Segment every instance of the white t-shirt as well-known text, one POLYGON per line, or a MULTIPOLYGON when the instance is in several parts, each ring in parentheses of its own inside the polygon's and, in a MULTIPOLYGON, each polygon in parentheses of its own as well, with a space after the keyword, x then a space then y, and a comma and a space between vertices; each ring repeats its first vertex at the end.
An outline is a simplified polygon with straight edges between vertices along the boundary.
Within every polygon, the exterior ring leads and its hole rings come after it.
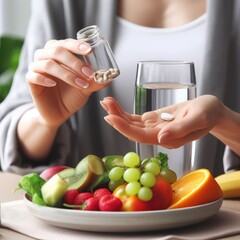
POLYGON ((194 62, 195 66, 197 86, 200 84, 203 58, 203 51, 205 43, 206 29, 206 13, 203 16, 187 24, 178 27, 170 28, 155 28, 140 26, 127 21, 119 17, 117 19, 115 33, 116 31, 115 41, 113 47, 114 55, 121 71, 120 76, 116 79, 112 85, 114 91, 113 95, 120 103, 125 110, 129 112, 133 112, 133 105, 134 87, 136 72, 137 62, 147 60, 178 60, 194 62), (125 89, 124 92, 118 90, 120 89, 125 89), (123 99, 122 95, 126 96, 123 99))

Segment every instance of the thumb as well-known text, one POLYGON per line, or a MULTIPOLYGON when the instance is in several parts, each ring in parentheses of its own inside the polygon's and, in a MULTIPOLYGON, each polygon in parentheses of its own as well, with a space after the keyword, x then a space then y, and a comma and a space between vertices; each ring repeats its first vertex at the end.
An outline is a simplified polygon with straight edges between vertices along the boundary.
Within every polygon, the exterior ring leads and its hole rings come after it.
POLYGON ((165 142, 173 139, 182 138, 190 134, 195 132, 199 132, 199 130, 203 130, 209 127, 208 126, 207 124, 201 124, 201 122, 198 117, 194 116, 196 117, 185 116, 179 120, 174 120, 165 125, 159 132, 158 135, 158 142, 161 144, 165 142))

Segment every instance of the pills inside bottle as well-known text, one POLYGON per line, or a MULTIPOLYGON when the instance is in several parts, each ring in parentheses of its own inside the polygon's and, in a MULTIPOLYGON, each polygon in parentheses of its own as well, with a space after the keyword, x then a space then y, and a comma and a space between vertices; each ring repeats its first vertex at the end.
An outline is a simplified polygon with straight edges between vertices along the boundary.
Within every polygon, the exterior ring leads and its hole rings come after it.
POLYGON ((92 52, 88 55, 83 56, 86 63, 91 65, 93 68, 95 72, 94 77, 95 82, 102 84, 108 82, 110 82, 120 74, 120 72, 116 62, 109 44, 107 40, 101 36, 101 34, 100 30, 97 25, 93 25, 84 28, 77 32, 77 38, 78 40, 82 40, 88 43, 92 48, 92 52))

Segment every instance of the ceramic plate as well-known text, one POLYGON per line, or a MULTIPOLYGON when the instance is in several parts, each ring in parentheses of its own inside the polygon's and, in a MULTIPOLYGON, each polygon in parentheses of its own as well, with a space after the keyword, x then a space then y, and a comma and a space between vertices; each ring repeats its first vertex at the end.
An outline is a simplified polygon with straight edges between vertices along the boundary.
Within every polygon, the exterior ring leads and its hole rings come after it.
POLYGON ((171 229, 191 225, 203 221, 218 212, 222 204, 222 199, 207 204, 191 207, 167 210, 132 212, 112 212, 90 211, 84 211, 68 209, 63 209, 50 207, 40 206, 31 202, 27 197, 24 198, 27 207, 31 212, 34 215, 40 219, 52 225, 65 228, 96 232, 134 232, 171 229))

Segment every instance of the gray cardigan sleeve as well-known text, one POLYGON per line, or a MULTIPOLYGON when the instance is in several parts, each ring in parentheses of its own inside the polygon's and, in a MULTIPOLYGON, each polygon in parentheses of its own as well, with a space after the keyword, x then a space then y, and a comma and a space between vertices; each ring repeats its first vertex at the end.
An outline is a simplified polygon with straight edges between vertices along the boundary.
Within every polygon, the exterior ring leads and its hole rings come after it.
MULTIPOLYGON (((76 38, 76 34, 78 30, 88 25, 94 24, 98 24, 105 36, 111 41, 112 30, 116 13, 116 1, 110 0, 103 0, 99 1, 91 0, 86 1, 84 0, 32 0, 31 13, 28 29, 22 51, 19 65, 15 75, 11 90, 4 102, 0 104, 0 161, 2 170, 22 174, 35 171, 39 172, 50 165, 64 165, 73 166, 80 157, 79 151, 80 151, 77 137, 79 132, 93 131, 91 126, 86 127, 86 122, 88 126, 89 119, 92 119, 92 115, 86 110, 76 114, 63 124, 59 130, 52 150, 47 160, 39 165, 34 164, 22 155, 17 142, 16 130, 18 122, 23 113, 34 106, 25 79, 29 63, 33 61, 34 53, 38 48, 43 48, 46 42, 51 39, 57 39, 76 38), (79 121, 83 126, 79 126, 79 121), (85 121, 85 126, 82 122, 85 121)), ((96 139, 91 138, 91 143, 85 139, 81 142, 81 155, 89 153, 90 149, 98 145, 93 141, 96 139)), ((91 102, 88 108, 90 109, 97 108, 91 102)))
MULTIPOLYGON (((207 31, 206 46, 204 52, 204 62, 202 74, 202 83, 198 87, 200 95, 207 94, 211 94, 216 96, 223 101, 224 104, 236 112, 240 112, 240 94, 239 96, 240 70, 239 66, 240 58, 240 5, 240 1, 236 0, 231 1, 219 0, 209 0, 207 7, 207 31)), ((194 168, 204 167, 212 170, 216 176, 231 169, 240 169, 240 157, 232 153, 229 148, 225 148, 225 145, 213 136, 209 134, 198 141, 197 140, 195 156, 196 160, 194 168)))
POLYGON ((51 163, 47 162, 43 166, 38 166, 24 159, 19 149, 16 134, 17 123, 24 112, 33 107, 33 103, 25 79, 29 63, 33 60, 34 53, 36 49, 42 48, 49 39, 61 39, 69 37, 73 37, 77 30, 83 24, 79 18, 73 21, 74 15, 78 14, 81 15, 81 10, 84 6, 84 1, 78 1, 71 4, 67 4, 68 1, 50 0, 32 0, 31 16, 27 33, 22 51, 19 65, 14 77, 14 80, 10 92, 4 102, 0 103, 0 153, 1 167, 3 171, 15 172, 21 174, 31 171, 35 171, 39 172, 49 164, 64 164, 66 156, 69 152, 70 138, 70 124, 68 123, 64 124, 59 130, 53 149, 53 153, 50 154, 51 159, 51 163), (69 29, 69 24, 72 27, 69 29))
POLYGON ((228 172, 240 170, 239 166, 240 158, 237 154, 232 151, 229 147, 226 147, 225 150, 223 158, 224 168, 225 172, 228 172))

